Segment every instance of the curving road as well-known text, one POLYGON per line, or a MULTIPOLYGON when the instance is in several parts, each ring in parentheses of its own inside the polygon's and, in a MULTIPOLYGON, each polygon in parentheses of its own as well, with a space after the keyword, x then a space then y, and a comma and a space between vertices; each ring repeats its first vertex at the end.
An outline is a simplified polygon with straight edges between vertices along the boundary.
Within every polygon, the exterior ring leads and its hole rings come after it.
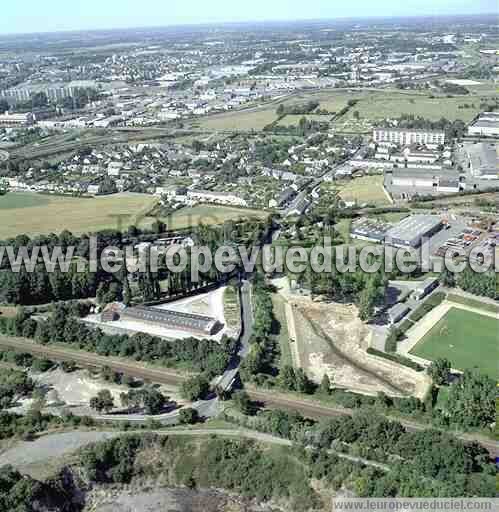
MULTIPOLYGON (((18 443, 12 448, 1 454, 1 465, 11 465, 16 468, 21 469, 32 464, 39 464, 66 455, 91 444, 115 438, 121 435, 133 435, 133 432, 92 431, 88 432, 82 431, 72 431, 74 432, 59 433, 44 435, 34 441, 18 443)), ((164 436, 188 436, 192 437, 207 436, 216 436, 251 440, 281 446, 293 446, 292 441, 268 434, 250 430, 232 429, 220 429, 200 428, 198 429, 173 430, 169 431, 139 430, 141 434, 146 432, 164 436)), ((389 472, 389 467, 384 464, 359 457, 353 456, 332 450, 327 451, 346 460, 371 466, 389 472)))

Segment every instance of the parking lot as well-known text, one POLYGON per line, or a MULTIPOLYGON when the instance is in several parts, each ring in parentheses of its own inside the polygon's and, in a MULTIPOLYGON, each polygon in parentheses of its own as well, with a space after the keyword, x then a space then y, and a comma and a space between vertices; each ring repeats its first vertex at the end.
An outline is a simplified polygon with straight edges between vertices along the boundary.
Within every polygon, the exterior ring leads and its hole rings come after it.
POLYGON ((455 217, 455 220, 450 220, 450 228, 442 231, 430 239, 430 252, 433 263, 440 261, 449 253, 456 256, 463 255, 469 256, 472 250, 481 250, 485 256, 485 261, 490 261, 493 257, 496 245, 499 240, 499 232, 495 231, 488 233, 482 230, 467 224, 463 218, 455 217))

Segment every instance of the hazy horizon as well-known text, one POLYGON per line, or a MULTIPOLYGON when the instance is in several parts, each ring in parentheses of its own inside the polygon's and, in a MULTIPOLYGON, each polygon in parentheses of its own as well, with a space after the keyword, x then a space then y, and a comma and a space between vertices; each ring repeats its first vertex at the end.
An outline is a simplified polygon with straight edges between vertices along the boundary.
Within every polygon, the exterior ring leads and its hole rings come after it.
POLYGON ((352 0, 346 5, 329 5, 328 0, 309 0, 305 2, 294 0, 275 0, 271 3, 263 0, 253 0, 252 4, 238 5, 228 0, 219 0, 204 2, 196 0, 171 1, 167 6, 159 0, 142 0, 139 5, 133 0, 110 0, 103 2, 92 0, 73 2, 70 13, 67 12, 67 3, 62 0, 53 0, 49 3, 29 1, 28 9, 25 3, 13 3, 4 6, 4 15, 0 20, 0 34, 5 35, 73 31, 154 28, 194 25, 203 25, 237 23, 290 22, 309 21, 327 21, 337 19, 351 19, 456 16, 484 15, 497 13, 497 0, 476 0, 472 2, 459 0, 433 0, 408 1, 403 4, 394 0, 381 0, 375 3, 365 0, 352 0))

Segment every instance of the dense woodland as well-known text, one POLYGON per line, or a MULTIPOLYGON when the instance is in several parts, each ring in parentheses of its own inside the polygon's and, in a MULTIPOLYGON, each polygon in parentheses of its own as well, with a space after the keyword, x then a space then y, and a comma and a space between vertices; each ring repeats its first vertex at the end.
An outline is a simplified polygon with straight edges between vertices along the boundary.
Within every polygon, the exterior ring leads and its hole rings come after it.
POLYGON ((475 443, 467 444, 447 434, 432 430, 409 432, 400 424, 377 414, 374 410, 365 409, 350 417, 344 416, 317 422, 304 418, 298 414, 281 411, 265 411, 253 418, 237 419, 233 417, 228 419, 259 430, 292 440, 300 444, 314 447, 316 451, 310 452, 316 476, 328 477, 330 485, 337 489, 345 482, 337 471, 338 457, 325 452, 330 449, 385 463, 391 468, 390 472, 380 475, 379 479, 357 481, 354 490, 360 496, 388 497, 393 496, 495 496, 495 469, 486 450, 475 443), (322 464, 327 465, 319 470, 322 464))
POLYGON ((460 120, 450 121, 443 117, 437 121, 432 121, 420 116, 415 116, 411 114, 403 114, 398 121, 398 126, 402 128, 433 130, 440 130, 445 132, 446 138, 447 140, 460 139, 466 134, 466 124, 460 120))
MULTIPOLYGON (((92 255, 89 235, 76 236, 65 230, 59 235, 43 235, 32 238, 22 234, 13 239, 0 241, 0 247, 6 251, 0 253, 0 303, 27 305, 47 304, 51 302, 96 297, 101 304, 117 301, 131 302, 136 294, 143 301, 154 301, 161 297, 185 293, 208 284, 218 282, 222 279, 221 273, 213 266, 206 272, 199 272, 200 278, 198 282, 193 282, 191 276, 190 257, 184 271, 172 273, 167 270, 164 254, 158 257, 158 272, 151 272, 150 266, 146 265, 145 272, 138 272, 132 275, 124 268, 119 272, 108 272, 102 268, 101 256, 105 248, 114 247, 121 249, 140 241, 153 241, 167 229, 164 223, 155 220, 150 230, 144 230, 131 225, 125 233, 114 230, 104 230, 94 234, 97 241, 95 256, 97 260, 97 269, 91 272, 88 262, 92 255), (53 268, 48 269, 41 259, 45 247, 49 256, 58 247, 61 251, 61 258, 53 263, 53 268), (17 264, 10 268, 8 253, 10 249, 17 264), (38 259, 33 258, 35 247, 40 248, 38 259), (132 282, 136 282, 136 291, 132 291, 132 282), (78 268, 79 262, 84 271, 78 268)), ((234 243, 248 246, 260 243, 267 235, 272 222, 271 217, 267 222, 242 221, 227 223, 221 226, 194 226, 191 233, 200 245, 209 247, 213 254, 223 244, 234 243)), ((150 261, 150 253, 145 260, 150 261)))
MULTIPOLYGON (((131 484, 138 478, 144 481, 155 479, 162 473, 165 486, 183 485, 189 488, 221 488, 243 496, 260 500, 286 500, 289 510, 303 511, 324 506, 323 498, 316 489, 329 488, 335 491, 345 487, 360 497, 437 497, 495 496, 495 469, 484 449, 475 444, 468 444, 438 431, 408 432, 399 424, 374 415, 359 414, 352 417, 340 417, 317 423, 303 418, 297 414, 276 410, 259 415, 257 427, 261 430, 296 442, 293 448, 276 447, 270 450, 255 442, 211 438, 200 441, 175 437, 133 434, 102 442, 83 448, 74 463, 87 485, 131 484), (383 461, 387 468, 374 467, 342 458, 337 454, 346 451, 365 459, 383 461), (153 465, 146 454, 155 453, 155 460, 153 465), (312 478, 323 485, 311 487, 312 478)), ((32 503, 49 499, 66 504, 67 510, 80 510, 67 507, 76 490, 72 485, 61 486, 62 475, 48 483, 38 482, 5 466, 0 471, 0 509, 5 510, 33 510, 32 503)), ((72 472, 70 468, 63 470, 66 476, 72 472)))

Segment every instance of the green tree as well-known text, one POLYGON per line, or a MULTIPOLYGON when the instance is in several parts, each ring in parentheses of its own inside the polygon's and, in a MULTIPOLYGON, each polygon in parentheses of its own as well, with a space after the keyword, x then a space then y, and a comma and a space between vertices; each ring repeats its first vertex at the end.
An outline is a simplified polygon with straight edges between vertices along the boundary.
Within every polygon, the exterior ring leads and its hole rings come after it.
POLYGON ((495 405, 496 393, 496 385, 495 381, 486 375, 482 375, 476 371, 466 370, 457 383, 453 384, 450 389, 447 409, 451 422, 465 428, 470 428, 479 427, 484 428, 492 424, 496 419, 495 405))
POLYGON ((186 424, 191 425, 197 423, 199 420, 199 415, 197 410, 190 408, 182 408, 179 412, 179 420, 181 424, 186 424))
POLYGON ((100 413, 103 411, 108 412, 114 407, 114 400, 110 391, 105 389, 98 392, 97 396, 90 398, 90 407, 100 413))
POLYGON ((375 279, 371 278, 365 286, 360 293, 359 298, 359 313, 360 319, 364 321, 368 321, 372 319, 375 309, 375 305, 377 298, 378 294, 377 289, 377 285, 375 279))
POLYGON ((296 390, 296 378, 294 369, 290 366, 286 365, 287 366, 283 366, 279 375, 279 380, 280 384, 284 389, 294 391, 292 390, 296 390))
POLYGON ((439 358, 432 362, 427 371, 433 381, 437 385, 443 385, 448 383, 450 375, 451 368, 451 364, 449 360, 443 358, 439 358))
POLYGON ((331 394, 331 382, 329 377, 328 374, 324 374, 323 378, 322 378, 319 390, 321 394, 327 395, 331 394))
POLYGON ((394 326, 392 326, 389 331, 388 336, 385 342, 385 348, 386 352, 388 352, 393 353, 397 351, 397 345, 399 337, 399 333, 398 329, 394 326))
POLYGON ((183 397, 188 400, 193 401, 203 398, 208 394, 210 387, 208 380, 204 376, 200 375, 191 378, 183 383, 181 387, 181 392, 183 397))
POLYGON ((142 390, 143 398, 143 402, 146 414, 153 415, 161 413, 165 406, 169 398, 165 396, 158 390, 151 387, 142 390))
POLYGON ((305 372, 302 368, 297 368, 295 371, 296 390, 301 393, 310 393, 313 388, 313 384, 308 377, 305 372))
POLYGON ((235 392, 232 397, 234 404, 238 411, 245 415, 251 415, 254 409, 253 405, 247 392, 243 390, 235 392))

